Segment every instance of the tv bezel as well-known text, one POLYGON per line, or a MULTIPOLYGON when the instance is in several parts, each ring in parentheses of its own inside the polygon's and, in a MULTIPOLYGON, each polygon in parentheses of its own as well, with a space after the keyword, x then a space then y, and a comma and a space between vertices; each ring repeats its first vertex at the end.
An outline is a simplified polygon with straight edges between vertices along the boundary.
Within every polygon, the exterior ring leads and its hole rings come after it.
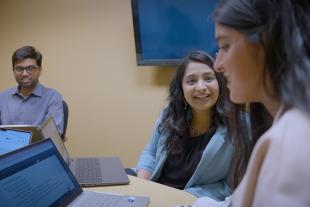
POLYGON ((131 0, 132 16, 134 32, 135 45, 136 57, 137 65, 140 66, 176 66, 180 64, 181 60, 182 59, 145 59, 142 57, 143 51, 142 53, 142 48, 140 42, 141 42, 140 31, 139 19, 138 12, 138 6, 137 1, 139 0, 131 0))

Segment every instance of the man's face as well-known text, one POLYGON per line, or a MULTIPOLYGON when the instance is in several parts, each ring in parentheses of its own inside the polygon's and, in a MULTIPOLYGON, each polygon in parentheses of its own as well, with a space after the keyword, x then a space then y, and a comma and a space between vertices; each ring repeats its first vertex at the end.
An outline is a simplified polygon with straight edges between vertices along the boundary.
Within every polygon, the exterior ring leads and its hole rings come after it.
POLYGON ((37 64, 35 59, 27 58, 28 59, 21 60, 16 62, 13 69, 14 74, 15 78, 21 89, 33 90, 36 86, 38 82, 39 77, 41 72, 41 69, 37 64))

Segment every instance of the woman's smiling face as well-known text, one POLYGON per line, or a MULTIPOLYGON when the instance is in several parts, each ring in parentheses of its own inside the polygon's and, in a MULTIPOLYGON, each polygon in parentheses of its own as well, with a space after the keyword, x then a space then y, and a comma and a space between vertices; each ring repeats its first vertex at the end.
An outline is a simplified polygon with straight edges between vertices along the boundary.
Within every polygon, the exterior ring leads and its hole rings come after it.
POLYGON ((188 65, 185 71, 182 83, 182 87, 185 100, 191 106, 192 110, 199 111, 203 111, 210 110, 216 103, 218 99, 219 95, 219 87, 218 82, 215 75, 215 71, 207 65, 202 63, 192 61, 188 65))

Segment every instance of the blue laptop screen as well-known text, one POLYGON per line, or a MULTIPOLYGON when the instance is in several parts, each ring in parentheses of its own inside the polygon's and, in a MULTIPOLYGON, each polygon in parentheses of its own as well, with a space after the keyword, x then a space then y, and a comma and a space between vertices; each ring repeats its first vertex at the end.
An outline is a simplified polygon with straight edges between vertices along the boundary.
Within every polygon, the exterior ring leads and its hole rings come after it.
POLYGON ((57 151, 50 139, 47 139, 37 144, 31 145, 16 152, 16 151, 0 157, 0 195, 1 205, 9 207, 23 207, 62 206, 66 203, 64 202, 68 197, 70 201, 81 192, 79 185, 74 178, 57 151))
POLYGON ((32 135, 31 132, 14 130, 8 129, 1 129, 0 132, 0 155, 17 149, 25 146, 29 144, 32 135))

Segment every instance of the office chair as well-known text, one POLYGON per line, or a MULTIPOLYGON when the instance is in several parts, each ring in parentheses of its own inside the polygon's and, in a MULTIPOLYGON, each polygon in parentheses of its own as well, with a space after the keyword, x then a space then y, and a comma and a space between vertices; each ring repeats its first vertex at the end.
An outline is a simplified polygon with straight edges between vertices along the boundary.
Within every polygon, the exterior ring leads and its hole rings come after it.
POLYGON ((136 171, 132 168, 125 168, 125 171, 127 175, 131 175, 137 177, 137 175, 136 171))
POLYGON ((63 133, 61 136, 61 137, 63 140, 64 142, 66 139, 66 135, 65 137, 68 122, 69 110, 67 103, 63 100, 62 102, 63 104, 64 120, 63 133))

